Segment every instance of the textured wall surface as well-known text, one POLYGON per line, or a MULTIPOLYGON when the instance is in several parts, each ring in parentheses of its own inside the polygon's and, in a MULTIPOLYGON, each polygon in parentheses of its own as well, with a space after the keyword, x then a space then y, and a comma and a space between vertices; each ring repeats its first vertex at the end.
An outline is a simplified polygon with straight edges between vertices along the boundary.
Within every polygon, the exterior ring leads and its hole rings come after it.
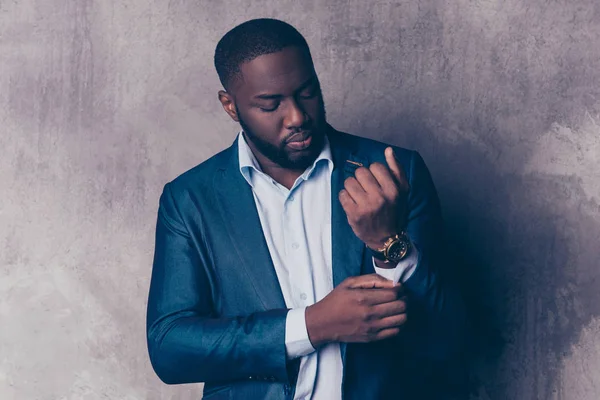
POLYGON ((299 28, 309 41, 324 91, 329 120, 338 129, 419 150, 430 167, 439 190, 455 252, 463 260, 460 273, 477 323, 478 338, 472 376, 473 399, 597 400, 600 396, 600 4, 595 0, 518 0, 322 1, 54 0, 0 0, 0 399, 198 399, 201 385, 164 386, 150 369, 145 342, 145 312, 158 199, 163 183, 230 144, 238 128, 223 112, 217 100, 218 81, 211 62, 215 44, 228 29, 249 18, 267 16, 285 19, 299 28))

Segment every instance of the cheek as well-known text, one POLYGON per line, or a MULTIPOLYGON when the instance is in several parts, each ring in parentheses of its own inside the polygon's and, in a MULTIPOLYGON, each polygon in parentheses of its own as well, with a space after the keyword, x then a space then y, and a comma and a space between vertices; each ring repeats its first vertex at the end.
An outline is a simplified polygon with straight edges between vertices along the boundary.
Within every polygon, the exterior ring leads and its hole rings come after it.
POLYGON ((264 113, 259 110, 248 119, 251 121, 245 121, 254 132, 255 134, 259 135, 262 139, 279 147, 280 147, 282 142, 283 122, 282 118, 276 113, 264 113))
POLYGON ((257 126, 259 126, 262 132, 270 138, 277 137, 279 132, 282 125, 281 122, 281 118, 274 113, 272 114, 267 113, 263 113, 258 115, 256 120, 257 126))
POLYGON ((312 119, 316 119, 317 120, 321 118, 322 118, 322 108, 320 99, 316 98, 315 99, 308 101, 304 104, 305 109, 312 119))

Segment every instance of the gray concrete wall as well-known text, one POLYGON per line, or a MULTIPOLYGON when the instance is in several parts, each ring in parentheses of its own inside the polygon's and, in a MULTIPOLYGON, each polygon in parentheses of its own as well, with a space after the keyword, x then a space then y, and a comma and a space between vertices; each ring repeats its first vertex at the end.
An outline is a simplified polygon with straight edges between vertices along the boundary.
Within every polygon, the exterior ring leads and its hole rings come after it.
POLYGON ((236 24, 259 15, 283 18, 297 26, 308 38, 323 86, 329 119, 336 128, 420 150, 430 167, 439 188, 455 253, 463 258, 461 273, 474 313, 483 319, 477 325, 479 355, 472 371, 474 399, 594 400, 600 398, 600 97, 600 6, 596 0, 315 1, 55 0, 0 0, 0 399, 198 399, 201 385, 167 387, 159 382, 150 369, 144 338, 145 306, 149 279, 158 196, 165 182, 230 144, 238 128, 225 116, 217 100, 218 80, 211 64, 214 47, 221 35, 236 24))

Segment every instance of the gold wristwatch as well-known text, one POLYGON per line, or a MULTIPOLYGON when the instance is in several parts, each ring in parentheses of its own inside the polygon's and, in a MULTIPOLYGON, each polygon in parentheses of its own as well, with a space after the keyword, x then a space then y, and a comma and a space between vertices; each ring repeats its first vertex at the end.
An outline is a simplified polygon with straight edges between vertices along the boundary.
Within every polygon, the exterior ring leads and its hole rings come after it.
POLYGON ((400 233, 389 237, 381 248, 377 249, 373 249, 369 247, 374 258, 378 259, 387 263, 397 263, 406 257, 409 252, 411 246, 409 238, 404 231, 400 233))

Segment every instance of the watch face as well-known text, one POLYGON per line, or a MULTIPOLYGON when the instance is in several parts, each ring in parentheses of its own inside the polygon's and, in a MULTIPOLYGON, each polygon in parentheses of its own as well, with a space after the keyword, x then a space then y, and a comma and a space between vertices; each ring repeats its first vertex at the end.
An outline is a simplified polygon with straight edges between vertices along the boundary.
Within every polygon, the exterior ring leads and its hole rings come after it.
POLYGON ((408 242, 407 242, 403 240, 399 240, 391 245, 388 251, 387 257, 391 260, 396 261, 400 261, 405 256, 408 251, 408 242))

